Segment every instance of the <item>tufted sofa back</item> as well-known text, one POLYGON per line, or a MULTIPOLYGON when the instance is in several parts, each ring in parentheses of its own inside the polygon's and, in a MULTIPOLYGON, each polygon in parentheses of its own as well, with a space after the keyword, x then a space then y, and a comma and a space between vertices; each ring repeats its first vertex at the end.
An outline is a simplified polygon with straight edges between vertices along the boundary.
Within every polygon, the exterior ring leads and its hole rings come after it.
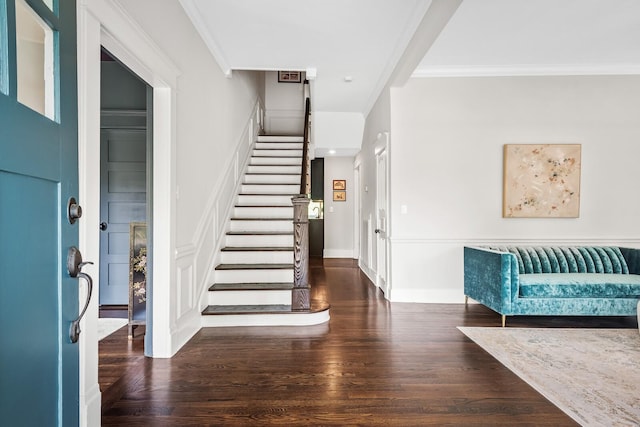
POLYGON ((598 273, 629 274, 629 270, 625 259, 618 247, 527 247, 511 246, 509 247, 490 247, 490 249, 514 254, 517 260, 520 274, 545 273, 598 273))

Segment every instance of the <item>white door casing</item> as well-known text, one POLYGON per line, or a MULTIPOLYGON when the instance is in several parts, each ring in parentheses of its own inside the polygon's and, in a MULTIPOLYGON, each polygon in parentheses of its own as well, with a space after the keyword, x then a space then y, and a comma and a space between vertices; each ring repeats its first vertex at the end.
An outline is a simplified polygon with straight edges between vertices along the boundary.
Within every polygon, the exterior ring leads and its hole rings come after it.
POLYGON ((388 246, 389 242, 388 193, 388 133, 385 132, 378 135, 375 147, 376 165, 376 206, 375 210, 376 220, 375 238, 376 244, 376 266, 375 283, 385 294, 386 298, 390 298, 390 283, 388 279, 388 246))

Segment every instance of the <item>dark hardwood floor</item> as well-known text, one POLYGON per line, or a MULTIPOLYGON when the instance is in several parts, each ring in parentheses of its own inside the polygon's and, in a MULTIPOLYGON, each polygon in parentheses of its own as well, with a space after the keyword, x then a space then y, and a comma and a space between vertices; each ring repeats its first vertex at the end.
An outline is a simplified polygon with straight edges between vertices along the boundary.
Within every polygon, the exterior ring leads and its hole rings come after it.
MULTIPOLYGON (((500 326, 500 316, 479 305, 388 303, 351 260, 320 260, 312 263, 311 278, 315 298, 331 302, 331 320, 328 324, 302 328, 276 327, 209 328, 201 330, 173 359, 147 359, 142 354, 143 336, 139 335, 131 342, 127 340, 126 327, 100 342, 100 383, 103 395, 103 425, 152 426, 261 425, 365 425, 409 426, 444 425, 563 426, 576 425, 571 419, 457 330, 456 326, 500 326)), ((507 326, 537 327, 638 327, 633 318, 510 318, 507 326)))

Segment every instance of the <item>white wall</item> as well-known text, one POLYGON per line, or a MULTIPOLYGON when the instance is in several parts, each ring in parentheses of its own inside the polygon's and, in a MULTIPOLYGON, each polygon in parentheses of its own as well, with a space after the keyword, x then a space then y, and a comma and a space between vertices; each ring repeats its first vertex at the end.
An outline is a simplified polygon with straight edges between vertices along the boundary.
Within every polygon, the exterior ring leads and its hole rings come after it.
POLYGON ((302 83, 278 83, 278 72, 273 71, 264 73, 265 113, 265 126, 267 134, 280 135, 302 135, 304 130, 304 96, 302 83))
POLYGON ((580 77, 504 77, 411 79, 404 87, 391 89, 391 269, 392 301, 459 302, 463 301, 463 245, 508 242, 528 244, 561 243, 584 243, 640 245, 640 233, 636 224, 640 213, 640 200, 635 196, 640 170, 636 165, 640 152, 640 76, 584 76, 580 77), (501 214, 502 192, 502 148, 507 143, 582 143, 581 207, 579 219, 504 219, 501 214), (400 205, 407 205, 407 214, 401 214, 400 205))
POLYGON ((354 149, 360 148, 365 123, 363 114, 354 112, 335 112, 315 111, 312 116, 312 128, 313 136, 312 140, 316 150, 316 154, 324 156, 327 155, 327 150, 331 149, 336 150, 337 155, 353 155, 354 149))
POLYGON ((353 242, 354 210, 355 205, 354 194, 354 176, 353 157, 324 157, 324 223, 325 237, 324 258, 353 258, 354 240, 353 242), (333 180, 346 180, 346 201, 333 201, 333 180))

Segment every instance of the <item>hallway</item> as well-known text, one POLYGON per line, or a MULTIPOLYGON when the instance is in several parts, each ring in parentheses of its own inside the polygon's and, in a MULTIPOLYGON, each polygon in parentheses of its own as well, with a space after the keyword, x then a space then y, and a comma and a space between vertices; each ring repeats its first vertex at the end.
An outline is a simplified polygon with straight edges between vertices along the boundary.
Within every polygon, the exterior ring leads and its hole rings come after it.
MULTIPOLYGON (((311 264, 311 280, 315 298, 326 298, 331 304, 331 323, 307 328, 278 327, 268 328, 204 328, 172 359, 145 359, 141 353, 141 339, 134 340, 133 345, 126 344, 126 327, 100 343, 100 381, 103 394, 103 425, 151 426, 256 425, 523 425, 575 425, 572 420, 458 331, 455 326, 499 326, 499 317, 482 306, 388 303, 351 260, 327 260, 311 264)), ((513 325, 524 326, 524 320, 514 320, 513 325)), ((619 328, 623 320, 611 319, 619 328)))

